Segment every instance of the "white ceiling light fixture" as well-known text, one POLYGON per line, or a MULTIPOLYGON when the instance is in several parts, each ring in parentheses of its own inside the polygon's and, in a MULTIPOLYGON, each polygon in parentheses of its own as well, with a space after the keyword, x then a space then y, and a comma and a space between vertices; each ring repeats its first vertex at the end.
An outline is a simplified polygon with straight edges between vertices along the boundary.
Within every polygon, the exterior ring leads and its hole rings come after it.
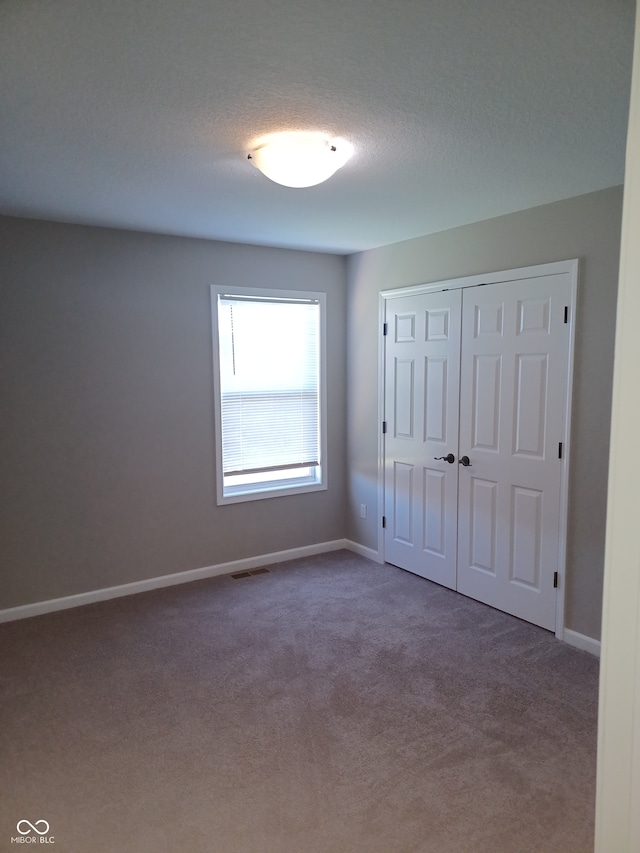
POLYGON ((345 139, 331 139, 321 134, 308 132, 287 132, 268 137, 249 154, 250 161, 269 179, 284 186, 299 188, 312 186, 324 182, 346 163, 353 153, 353 147, 345 139))

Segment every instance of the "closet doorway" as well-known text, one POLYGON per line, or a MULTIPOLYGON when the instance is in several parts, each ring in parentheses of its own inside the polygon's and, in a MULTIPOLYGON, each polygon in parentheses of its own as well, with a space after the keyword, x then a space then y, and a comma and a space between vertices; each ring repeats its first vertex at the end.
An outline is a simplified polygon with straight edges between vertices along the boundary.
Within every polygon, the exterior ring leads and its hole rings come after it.
POLYGON ((577 260, 381 293, 384 350, 381 359, 383 414, 381 445, 383 507, 383 552, 385 561, 560 634, 563 622, 567 487, 573 335, 577 280, 577 260))

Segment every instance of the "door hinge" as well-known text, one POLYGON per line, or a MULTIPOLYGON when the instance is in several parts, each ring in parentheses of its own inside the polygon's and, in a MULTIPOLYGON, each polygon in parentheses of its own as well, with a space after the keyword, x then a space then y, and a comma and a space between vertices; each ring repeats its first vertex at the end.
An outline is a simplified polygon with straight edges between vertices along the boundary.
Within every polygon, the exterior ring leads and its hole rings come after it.
POLYGON ((384 421, 382 423, 382 432, 383 434, 387 432, 387 423, 388 422, 384 421))
POLYGON ((554 579, 553 584, 554 588, 558 588, 559 584, 559 576, 557 571, 555 572, 554 573, 554 579))
POLYGON ((569 308, 570 307, 566 306, 564 308, 564 324, 568 324, 568 316, 569 308))
POLYGON ((384 323, 383 324, 383 336, 386 336, 388 333, 388 323, 386 322, 384 323))
POLYGON ((386 528, 386 517, 384 516, 382 516, 382 528, 386 528))
POLYGON ((558 459, 562 459, 563 457, 563 443, 561 442, 559 442, 558 447, 558 459))

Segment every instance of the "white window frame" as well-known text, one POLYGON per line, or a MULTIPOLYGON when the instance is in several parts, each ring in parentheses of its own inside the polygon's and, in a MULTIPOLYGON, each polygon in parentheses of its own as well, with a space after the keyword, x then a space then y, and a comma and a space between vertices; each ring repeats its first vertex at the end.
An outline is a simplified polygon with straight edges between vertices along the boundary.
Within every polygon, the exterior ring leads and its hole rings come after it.
POLYGON ((327 399, 326 376, 326 293, 320 292, 211 285, 212 340, 213 358, 214 423, 217 505, 221 505, 327 490, 327 399), (320 334, 319 381, 320 403, 319 423, 320 433, 320 464, 309 473, 299 477, 285 477, 273 480, 266 478, 261 482, 242 486, 225 486, 222 457, 222 414, 218 326, 218 296, 230 294, 245 297, 317 300, 320 307, 320 334))

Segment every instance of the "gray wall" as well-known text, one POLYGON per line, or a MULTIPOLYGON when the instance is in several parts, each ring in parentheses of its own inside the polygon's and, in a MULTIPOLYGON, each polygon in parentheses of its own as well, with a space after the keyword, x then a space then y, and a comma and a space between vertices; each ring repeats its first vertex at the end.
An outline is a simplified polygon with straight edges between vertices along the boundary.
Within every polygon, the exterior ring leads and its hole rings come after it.
POLYGON ((600 630, 610 403, 622 190, 615 188, 351 256, 347 261, 335 256, 6 218, 0 220, 0 609, 347 536, 368 548, 377 548, 377 420, 378 292, 383 289, 576 257, 580 259, 568 538, 567 627, 596 638, 600 630), (316 290, 328 293, 329 367, 329 491, 218 507, 215 498, 209 285, 214 283, 316 290), (368 519, 359 518, 360 503, 368 505, 368 519), (345 409, 345 376, 348 383, 348 413, 345 409))
POLYGON ((0 495, 0 609, 342 537, 345 532, 345 261, 335 256, 6 218, 0 218, 0 495), (328 303, 329 491, 218 507, 215 503, 214 440, 209 285, 218 283, 326 291, 328 303))
POLYGON ((595 639, 600 635, 611 392, 622 199, 622 187, 618 187, 350 256, 348 260, 348 464, 349 477, 347 537, 367 547, 377 549, 380 509, 377 505, 377 453, 378 433, 377 382, 379 290, 574 258, 580 259, 573 404, 565 626, 595 639), (359 518, 360 503, 368 504, 368 519, 359 518))

